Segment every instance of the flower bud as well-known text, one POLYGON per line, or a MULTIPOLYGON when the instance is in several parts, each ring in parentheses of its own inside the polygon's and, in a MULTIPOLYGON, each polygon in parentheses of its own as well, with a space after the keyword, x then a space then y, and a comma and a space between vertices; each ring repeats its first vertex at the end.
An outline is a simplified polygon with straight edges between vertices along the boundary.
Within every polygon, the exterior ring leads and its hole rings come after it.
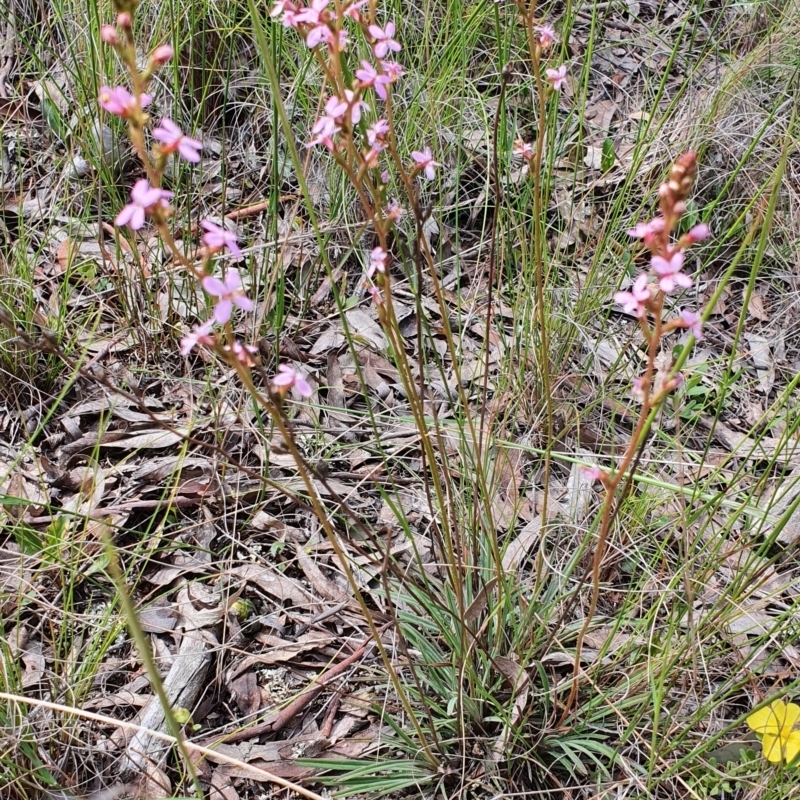
POLYGON ((160 46, 155 49, 152 55, 152 59, 155 64, 162 66, 171 61, 174 55, 174 51, 171 46, 166 44, 160 46))
POLYGON ((691 228, 688 233, 687 238, 690 243, 694 243, 699 242, 707 238, 710 234, 710 230, 707 224, 701 223, 691 228))
POLYGON ((114 46, 118 43, 119 39, 116 28, 111 25, 103 25, 100 32, 102 41, 110 46, 114 46))
POLYGON ((119 27, 126 29, 130 29, 133 23, 132 16, 129 12, 123 11, 118 14, 117 19, 117 23, 119 27))

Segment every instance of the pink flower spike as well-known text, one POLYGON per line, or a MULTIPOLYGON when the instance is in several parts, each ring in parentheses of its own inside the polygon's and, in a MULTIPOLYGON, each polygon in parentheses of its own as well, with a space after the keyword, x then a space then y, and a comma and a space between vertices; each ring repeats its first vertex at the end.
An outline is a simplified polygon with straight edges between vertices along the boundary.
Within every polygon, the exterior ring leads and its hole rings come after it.
POLYGON ((401 45, 393 38, 395 31, 395 25, 390 20, 383 29, 375 24, 369 25, 368 29, 371 36, 375 39, 374 50, 375 56, 379 59, 384 58, 389 51, 398 52, 402 49, 401 45))
POLYGON ((643 272, 635 281, 630 292, 626 291, 617 292, 614 296, 614 300, 623 307, 626 312, 635 314, 640 319, 644 318, 647 310, 647 304, 652 298, 651 291, 648 282, 648 276, 643 272))
POLYGON ((128 224, 133 230, 139 230, 144 224, 146 214, 156 206, 168 207, 167 199, 172 197, 173 193, 159 188, 151 187, 147 179, 139 179, 131 190, 131 201, 119 212, 114 225, 121 226, 128 224))
POLYGON ((564 64, 557 69, 546 69, 546 77, 555 91, 560 91, 566 79, 567 71, 567 66, 564 64))
POLYGON ((378 246, 371 251, 370 261, 370 265, 367 271, 367 277, 371 279, 377 271, 378 273, 383 274, 386 272, 386 263, 388 256, 387 252, 382 248, 378 246))
POLYGON ((430 147, 426 146, 423 151, 413 151, 411 155, 416 164, 416 169, 424 171, 428 180, 433 180, 435 177, 435 167, 442 165, 434 161, 430 147))
POLYGON ((702 321, 700 315, 697 313, 684 309, 681 313, 681 319, 684 327, 690 330, 696 340, 700 341, 703 337, 702 332, 702 321))
POLYGON ((556 42, 556 35, 554 29, 547 25, 542 25, 540 26, 535 26, 534 29, 539 35, 539 44, 542 49, 547 49, 556 42))
POLYGON ((196 345, 201 344, 208 346, 212 345, 214 340, 210 335, 213 324, 213 320, 209 320, 199 325, 196 325, 192 330, 183 337, 180 342, 180 354, 186 357, 196 345))
POLYGON ((101 28, 101 40, 106 44, 113 46, 118 44, 119 38, 115 26, 111 25, 103 25, 101 28))
POLYGON ((281 364, 278 368, 278 373, 272 378, 272 384, 280 390, 285 391, 293 387, 297 389, 298 393, 305 398, 309 398, 313 393, 313 389, 304 376, 292 366, 285 364, 281 364))
MULTIPOLYGON (((112 88, 102 85, 99 92, 98 101, 101 107, 109 113, 125 118, 129 116, 136 108, 136 99, 128 90, 121 86, 112 88)), ((143 93, 139 97, 139 107, 143 108, 150 104, 152 100, 151 96, 143 93)))
POLYGON ((206 231, 202 238, 202 242, 212 253, 227 248, 233 257, 241 258, 243 254, 238 245, 237 238, 235 233, 215 224, 208 220, 202 220, 200 224, 202 228, 206 231))
POLYGON ((230 319, 234 305, 244 311, 252 311, 255 304, 243 293, 240 275, 238 269, 228 269, 223 281, 211 276, 205 276, 202 280, 203 289, 211 296, 218 298, 214 308, 213 318, 217 323, 225 325, 230 319))
POLYGON ((694 243, 702 241, 710 236, 710 230, 708 225, 701 223, 691 228, 688 233, 687 237, 690 243, 694 243))
POLYGON ((362 69, 356 70, 355 75, 359 81, 359 85, 363 88, 373 87, 380 98, 385 101, 387 97, 386 85, 392 84, 392 80, 389 76, 378 73, 376 69, 366 60, 362 60, 362 69))
POLYGON ((203 148, 202 142, 184 135, 180 128, 171 119, 165 118, 161 121, 161 125, 153 130, 153 137, 162 144, 162 152, 167 153, 178 152, 187 162, 198 163, 202 160, 198 151, 203 148))

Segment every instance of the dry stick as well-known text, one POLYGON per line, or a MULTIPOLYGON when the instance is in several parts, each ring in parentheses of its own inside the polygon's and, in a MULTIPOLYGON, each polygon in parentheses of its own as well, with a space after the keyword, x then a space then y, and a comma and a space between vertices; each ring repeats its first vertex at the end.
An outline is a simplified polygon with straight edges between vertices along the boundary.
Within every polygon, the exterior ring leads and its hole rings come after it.
MULTIPOLYGON (((0 700, 25 704, 76 716, 136 733, 143 732, 153 737, 174 745, 178 743, 174 736, 149 729, 135 723, 115 719, 81 709, 47 701, 4 692, 0 692, 0 700)), ((247 769, 258 774, 262 779, 274 783, 311 800, 325 800, 322 796, 299 785, 276 775, 264 769, 216 751, 211 748, 185 740, 184 744, 187 749, 218 762, 247 769)))

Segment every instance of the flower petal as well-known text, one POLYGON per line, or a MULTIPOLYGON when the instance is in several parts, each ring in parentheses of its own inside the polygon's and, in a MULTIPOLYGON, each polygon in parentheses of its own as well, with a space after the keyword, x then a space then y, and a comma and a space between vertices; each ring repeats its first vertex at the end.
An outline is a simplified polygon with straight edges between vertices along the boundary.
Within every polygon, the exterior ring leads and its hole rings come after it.
POLYGON ((800 718, 800 706, 794 703, 789 703, 785 705, 783 721, 781 726, 783 735, 788 736, 795 731, 794 730, 800 718))
POLYGON ((212 276, 205 276, 201 282, 204 290, 209 294, 215 297, 223 297, 227 292, 227 288, 225 284, 217 278, 212 276))
MULTIPOLYGON (((781 724, 785 716, 785 703, 780 700, 776 700, 768 705, 750 714, 746 720, 749 727, 757 733, 763 735, 778 736, 781 730, 781 724)), ((766 743, 765 745, 765 756, 766 754, 766 743)))
POLYGON ((783 755, 787 763, 793 762, 800 752, 800 731, 796 730, 792 730, 784 742, 783 755))
POLYGON ((232 312, 233 304, 231 300, 227 298, 223 298, 218 301, 214 308, 213 317, 218 323, 223 325, 229 322, 232 312))
POLYGON ((768 761, 772 763, 778 763, 782 760, 783 756, 780 737, 770 734, 765 734, 762 743, 762 750, 763 754, 768 761))

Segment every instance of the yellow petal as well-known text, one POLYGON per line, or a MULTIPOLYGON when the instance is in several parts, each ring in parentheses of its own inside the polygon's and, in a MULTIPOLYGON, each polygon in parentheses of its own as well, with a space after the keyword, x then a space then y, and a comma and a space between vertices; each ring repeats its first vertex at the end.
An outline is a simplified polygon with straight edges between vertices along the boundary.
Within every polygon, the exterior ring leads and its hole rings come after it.
POLYGON ((772 763, 778 763, 782 760, 783 756, 780 737, 770 734, 765 734, 763 738, 762 745, 763 754, 768 761, 772 763))
POLYGON ((793 731, 785 738, 784 751, 783 755, 788 764, 794 760, 800 752, 800 731, 793 731))
POLYGON ((754 712, 747 717, 747 722, 750 728, 758 733, 763 735, 770 734, 774 736, 779 735, 782 729, 782 723, 786 715, 785 703, 780 700, 776 700, 768 705, 754 712))
POLYGON ((785 713, 781 726, 783 736, 786 737, 792 732, 800 717, 800 706, 793 703, 786 704, 785 713))

